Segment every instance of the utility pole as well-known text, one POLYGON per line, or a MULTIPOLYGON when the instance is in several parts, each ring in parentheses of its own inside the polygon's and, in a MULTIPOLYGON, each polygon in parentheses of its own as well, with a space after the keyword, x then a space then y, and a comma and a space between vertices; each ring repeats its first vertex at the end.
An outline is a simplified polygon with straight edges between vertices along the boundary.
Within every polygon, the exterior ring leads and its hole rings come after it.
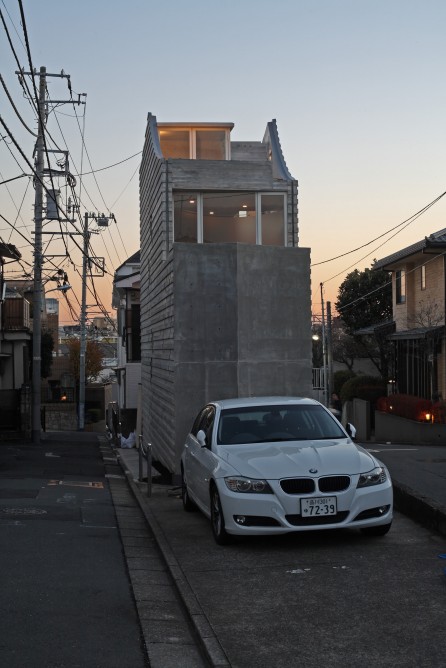
POLYGON ((46 118, 45 102, 46 98, 46 68, 41 66, 39 80, 38 121, 38 133, 36 145, 36 168, 34 221, 35 229, 33 302, 33 359, 32 368, 33 372, 32 381, 32 441, 36 444, 40 444, 41 426, 41 323, 42 301, 42 239, 43 203, 44 152, 45 146, 44 137, 46 118))
POLYGON ((328 300, 326 304, 327 308, 327 354, 328 376, 328 386, 327 397, 329 404, 331 400, 331 396, 334 391, 333 361, 332 333, 332 323, 331 306, 331 302, 328 300))
POLYGON ((113 214, 107 216, 85 212, 84 218, 83 239, 83 259, 82 282, 81 312, 80 317, 80 358, 79 381, 79 402, 78 425, 79 430, 83 432, 85 425, 85 400, 86 378, 86 354, 87 340, 86 331, 87 309, 86 299, 87 291, 87 271, 90 263, 89 248, 90 233, 88 228, 89 218, 95 220, 100 227, 107 227, 110 218, 113 218, 113 214))
POLYGON ((88 258, 89 238, 88 226, 89 214, 86 212, 84 216, 83 243, 83 259, 82 282, 81 312, 80 317, 80 364, 79 387, 79 405, 78 424, 79 430, 83 431, 85 424, 85 380, 86 358, 86 298, 88 258))
MULTIPOLYGON (((46 85, 47 77, 58 77, 67 79, 69 88, 71 91, 70 76, 63 72, 59 74, 47 73, 46 67, 41 66, 39 77, 39 94, 37 102, 38 122, 38 130, 35 148, 35 173, 34 238, 34 271, 33 294, 33 342, 32 351, 33 355, 32 366, 32 420, 31 431, 32 441, 36 444, 40 444, 41 434, 41 341, 42 311, 44 306, 42 284, 43 250, 42 243, 44 212, 43 201, 44 181, 45 175, 53 172, 48 164, 48 170, 44 167, 45 149, 46 107, 46 85)), ((78 94, 78 100, 50 100, 55 104, 86 104, 79 99, 85 94, 78 94)), ((35 77, 36 71, 31 72, 17 71, 15 73, 22 76, 26 74, 35 77)))
POLYGON ((328 408, 328 372, 327 355, 326 336, 325 317, 325 313, 323 291, 323 282, 320 283, 321 301, 322 327, 322 343, 323 357, 324 379, 324 405, 328 408))

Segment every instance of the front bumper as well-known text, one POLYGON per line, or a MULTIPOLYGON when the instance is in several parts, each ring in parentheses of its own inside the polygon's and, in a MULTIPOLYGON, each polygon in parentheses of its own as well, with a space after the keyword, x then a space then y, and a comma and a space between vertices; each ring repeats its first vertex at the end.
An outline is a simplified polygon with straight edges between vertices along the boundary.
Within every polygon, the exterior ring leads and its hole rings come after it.
POLYGON ((370 487, 356 489, 357 479, 353 479, 349 488, 345 491, 328 494, 318 492, 303 495, 286 494, 281 488, 278 481, 268 481, 274 494, 247 494, 231 492, 226 485, 224 479, 217 479, 216 481, 222 505, 226 531, 231 534, 250 534, 255 535, 280 534, 299 531, 312 531, 324 529, 354 528, 358 529, 389 524, 393 516, 393 491, 389 477, 384 483, 370 487), (337 514, 324 516, 319 518, 302 517, 300 499, 318 498, 323 496, 335 496, 337 503, 337 514))

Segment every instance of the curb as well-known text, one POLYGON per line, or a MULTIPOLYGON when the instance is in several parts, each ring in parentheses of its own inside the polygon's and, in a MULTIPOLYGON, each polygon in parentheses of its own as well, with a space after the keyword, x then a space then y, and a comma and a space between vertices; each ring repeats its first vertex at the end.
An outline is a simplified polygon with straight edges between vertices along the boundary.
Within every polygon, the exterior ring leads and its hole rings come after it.
POLYGON ((436 531, 446 537, 446 508, 437 502, 429 498, 416 493, 413 489, 399 482, 392 478, 394 495, 394 503, 395 509, 401 512, 424 526, 428 529, 436 531))
POLYGON ((174 582, 181 600, 185 607, 194 630, 211 668, 230 668, 231 665, 200 604, 188 582, 156 518, 152 512, 147 501, 134 479, 132 474, 126 467, 118 452, 117 458, 125 474, 132 491, 151 529, 169 572, 174 582))

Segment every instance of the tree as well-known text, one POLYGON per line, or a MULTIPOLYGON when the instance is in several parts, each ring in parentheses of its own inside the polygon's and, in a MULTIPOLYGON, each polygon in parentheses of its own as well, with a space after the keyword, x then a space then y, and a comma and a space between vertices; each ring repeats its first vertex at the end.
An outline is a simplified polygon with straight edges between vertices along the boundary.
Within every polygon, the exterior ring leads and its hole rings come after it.
POLYGON ((345 324, 347 333, 354 335, 357 330, 384 322, 392 319, 392 298, 391 277, 390 273, 383 270, 373 271, 367 267, 364 271, 355 270, 347 275, 339 289, 336 305, 337 310, 345 324))
MULTIPOLYGON (((93 340, 87 340, 86 345, 85 378, 89 381, 95 381, 103 367, 103 356, 102 351, 98 343, 93 340)), ((80 379, 80 339, 72 338, 67 342, 70 365, 70 370, 78 383, 80 379)))
POLYGON ((365 353, 374 364, 379 372, 383 377, 387 376, 389 352, 389 348, 387 340, 387 331, 382 331, 378 334, 379 327, 392 319, 392 298, 391 277, 390 273, 383 270, 373 271, 367 267, 364 271, 355 270, 347 275, 339 289, 336 305, 339 314, 345 325, 347 334, 353 336, 356 342, 360 343, 365 353), (371 332, 367 335, 359 335, 358 330, 370 328, 371 332))
MULTIPOLYGON (((53 358, 52 354, 54 349, 54 342, 53 337, 51 333, 47 331, 42 331, 41 336, 41 378, 48 378, 51 374, 53 358)), ((30 364, 30 376, 32 377, 33 366, 34 365, 30 364)), ((30 355, 32 355, 32 340, 30 343, 30 355)))
POLYGON ((41 333, 41 374, 42 378, 48 378, 51 374, 51 370, 52 366, 53 358, 52 354, 54 349, 54 342, 52 334, 49 332, 45 331, 41 333))
POLYGON ((343 328, 337 327, 333 327, 332 348, 333 360, 345 364, 348 370, 353 371, 355 360, 364 356, 364 346, 352 336, 346 333, 343 328))

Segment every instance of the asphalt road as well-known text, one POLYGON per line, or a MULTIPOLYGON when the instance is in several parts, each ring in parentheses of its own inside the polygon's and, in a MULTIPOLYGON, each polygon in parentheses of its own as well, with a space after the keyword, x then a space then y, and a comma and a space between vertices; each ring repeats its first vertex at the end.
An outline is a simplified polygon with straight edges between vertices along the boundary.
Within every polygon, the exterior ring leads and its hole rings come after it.
POLYGON ((309 532, 278 537, 244 539, 222 548, 214 544, 208 520, 199 513, 184 513, 180 499, 160 485, 155 485, 148 504, 163 537, 216 636, 231 668, 245 668, 263 665, 272 668, 305 667, 369 667, 440 668, 446 666, 446 577, 444 571, 446 561, 438 556, 446 553, 446 539, 397 513, 390 533, 386 537, 370 538, 352 530, 309 532))
POLYGON ((99 667, 142 668, 147 665, 142 635, 131 588, 111 495, 96 437, 93 442, 46 443, 40 446, 2 443, 0 447, 0 567, 1 574, 0 601, 0 665, 6 668, 88 668, 99 667))

